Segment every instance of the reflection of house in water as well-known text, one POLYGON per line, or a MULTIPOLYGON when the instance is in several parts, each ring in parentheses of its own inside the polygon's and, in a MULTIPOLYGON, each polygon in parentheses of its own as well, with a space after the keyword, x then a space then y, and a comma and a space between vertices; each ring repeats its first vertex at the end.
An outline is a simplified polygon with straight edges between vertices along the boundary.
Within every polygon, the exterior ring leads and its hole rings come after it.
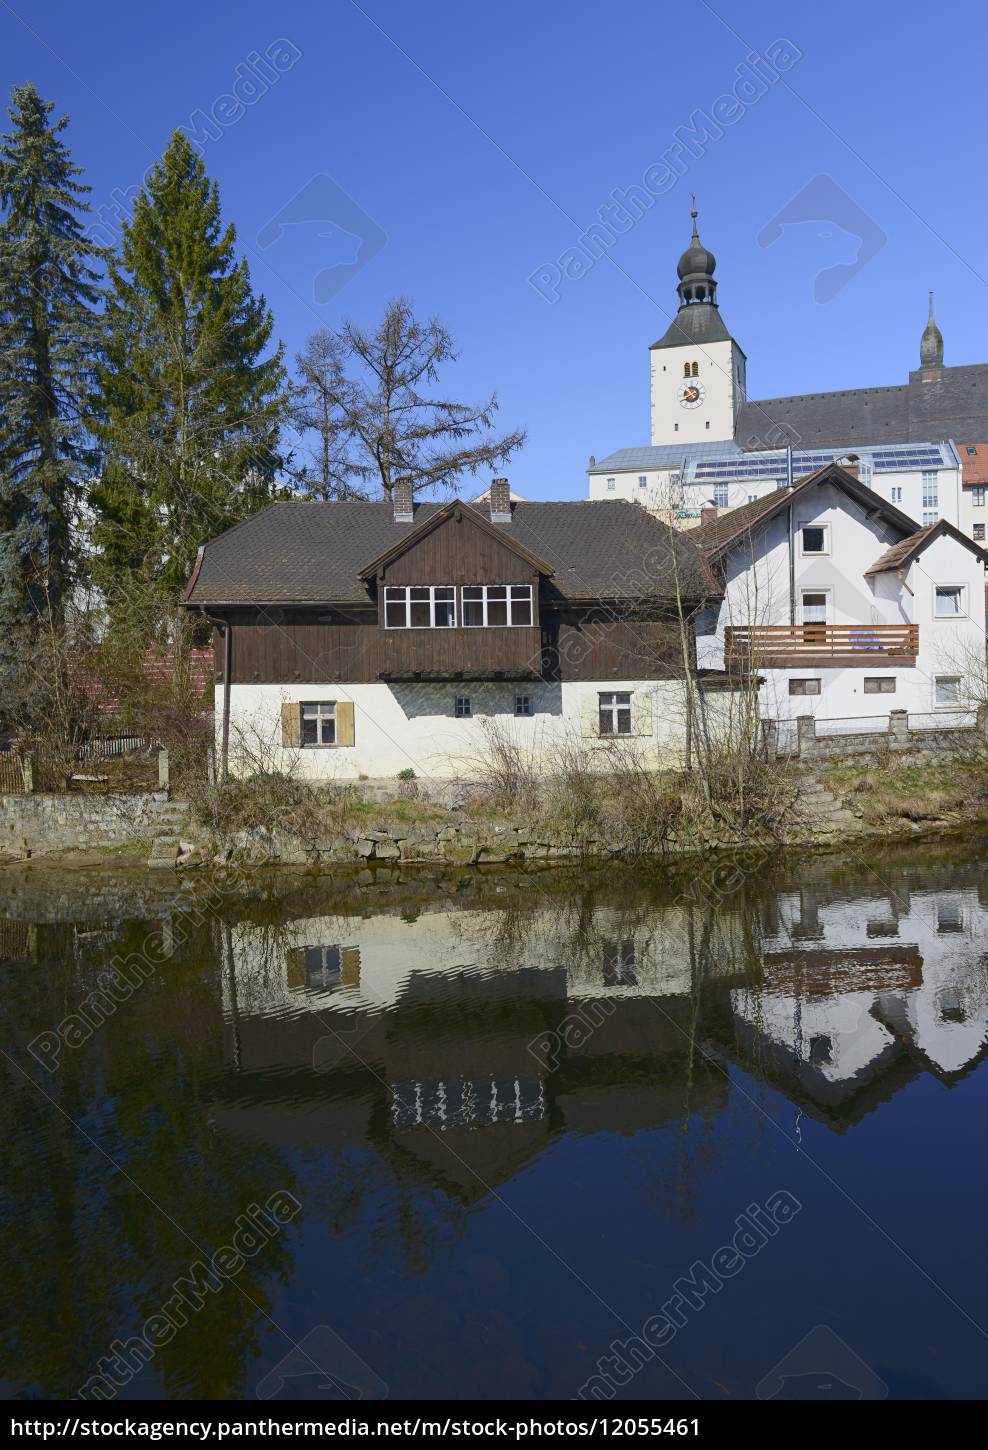
POLYGON ((526 913, 507 936, 501 914, 443 907, 408 922, 397 916, 305 918, 288 923, 276 936, 262 928, 238 926, 231 933, 224 997, 228 1056, 237 1069, 224 1085, 219 1119, 313 1143, 321 1131, 365 1134, 459 1196, 472 1200, 512 1176, 561 1130, 629 1132, 680 1119, 686 1110, 714 1109, 727 1098, 724 1075, 702 1060, 687 1092, 685 1062, 696 1046, 690 1027, 690 971, 681 933, 657 932, 655 922, 603 909, 568 929, 556 909, 526 913))
POLYGON ((754 1063, 786 1091, 796 1088, 803 1104, 853 1119, 921 1071, 928 1070, 949 1082, 980 1059, 985 1047, 988 1002, 984 958, 988 914, 975 884, 961 884, 951 872, 941 889, 912 890, 897 881, 887 895, 835 897, 811 884, 775 897, 762 940, 763 971, 757 986, 737 987, 730 993, 737 1041, 747 1062, 754 1063))

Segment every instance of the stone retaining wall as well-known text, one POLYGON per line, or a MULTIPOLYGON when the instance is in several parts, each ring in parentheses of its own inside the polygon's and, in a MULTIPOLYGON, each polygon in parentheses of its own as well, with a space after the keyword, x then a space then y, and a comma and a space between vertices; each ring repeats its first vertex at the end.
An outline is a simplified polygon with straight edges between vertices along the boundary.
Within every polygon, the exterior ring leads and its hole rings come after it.
POLYGON ((0 858, 78 849, 115 848, 148 840, 161 828, 156 815, 162 799, 151 794, 125 795, 38 794, 0 796, 0 858))

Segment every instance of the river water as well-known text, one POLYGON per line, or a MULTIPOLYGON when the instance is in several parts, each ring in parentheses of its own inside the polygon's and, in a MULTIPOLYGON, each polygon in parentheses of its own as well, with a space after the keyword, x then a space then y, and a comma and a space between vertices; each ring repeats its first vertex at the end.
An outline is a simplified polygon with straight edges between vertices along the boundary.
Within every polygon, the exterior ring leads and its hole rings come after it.
POLYGON ((758 862, 682 874, 619 867, 522 874, 369 872, 339 880, 258 874, 219 885, 128 874, 0 872, 3 1092, 0 1376, 6 1397, 162 1398, 699 1398, 984 1396, 988 1316, 988 1174, 984 1144, 988 1105, 988 870, 982 837, 944 845, 869 849, 867 857, 758 862))

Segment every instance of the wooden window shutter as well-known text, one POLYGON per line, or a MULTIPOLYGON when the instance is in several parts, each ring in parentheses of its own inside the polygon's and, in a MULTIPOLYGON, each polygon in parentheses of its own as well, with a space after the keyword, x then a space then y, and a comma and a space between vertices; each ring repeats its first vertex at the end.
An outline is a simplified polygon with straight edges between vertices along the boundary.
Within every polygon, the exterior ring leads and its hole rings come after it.
POLYGON ((301 705, 297 702, 283 702, 281 708, 281 742, 283 747, 299 747, 301 742, 301 705))
POLYGON ((289 991, 305 990, 307 980, 306 975, 306 954, 304 948, 291 948, 287 954, 287 984, 289 991))
POLYGON ((347 987, 358 987, 360 983, 360 949, 357 945, 341 948, 341 985, 347 987))
POLYGON ((352 746, 355 742, 355 732, 354 703, 349 701, 337 701, 336 706, 336 745, 341 746, 352 746))

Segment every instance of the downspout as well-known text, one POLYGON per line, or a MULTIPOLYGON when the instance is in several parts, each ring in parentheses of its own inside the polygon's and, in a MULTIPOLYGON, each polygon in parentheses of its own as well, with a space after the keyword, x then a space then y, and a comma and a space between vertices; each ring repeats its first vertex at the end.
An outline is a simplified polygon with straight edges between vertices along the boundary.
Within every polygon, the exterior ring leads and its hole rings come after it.
POLYGON ((231 680, 232 668, 232 621, 226 621, 224 625, 224 692, 220 778, 222 783, 227 783, 229 779, 228 769, 229 749, 231 680))
POLYGON ((794 543, 794 532, 793 523, 794 519, 792 499, 793 479, 793 462, 792 447, 790 443, 787 447, 787 489, 789 493, 788 518, 788 548, 789 582, 790 626, 794 627, 796 622, 794 543))

